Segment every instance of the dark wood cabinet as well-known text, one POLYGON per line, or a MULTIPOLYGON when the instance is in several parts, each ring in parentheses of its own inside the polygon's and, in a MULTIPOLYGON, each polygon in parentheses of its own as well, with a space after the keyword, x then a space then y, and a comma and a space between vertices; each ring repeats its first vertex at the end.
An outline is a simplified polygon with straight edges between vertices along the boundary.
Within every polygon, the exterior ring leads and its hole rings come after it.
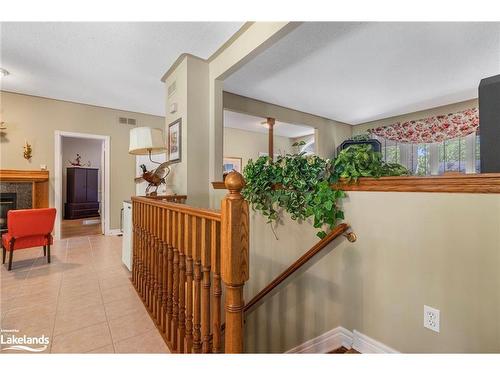
POLYGON ((67 169, 67 201, 65 205, 65 219, 74 219, 99 216, 98 187, 98 169, 94 168, 87 168, 71 167, 67 169))

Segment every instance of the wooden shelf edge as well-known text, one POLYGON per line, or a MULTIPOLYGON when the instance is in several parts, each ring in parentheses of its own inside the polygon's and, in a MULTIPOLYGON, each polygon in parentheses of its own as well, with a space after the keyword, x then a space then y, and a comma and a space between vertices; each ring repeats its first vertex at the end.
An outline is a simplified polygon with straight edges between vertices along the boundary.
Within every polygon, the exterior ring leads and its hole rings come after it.
POLYGON ((25 182, 23 181, 31 182, 33 181, 38 182, 49 181, 49 171, 45 170, 46 171, 40 170, 16 170, 0 169, 0 181, 17 182, 25 182))
MULTIPOLYGON (((346 191, 362 191, 385 192, 424 192, 447 193, 474 193, 493 194, 500 193, 500 173, 484 173, 482 174, 466 174, 431 176, 404 176, 373 178, 361 178, 355 183, 348 183, 344 180, 334 186, 346 191)), ((213 189, 225 189, 224 182, 212 182, 213 189)))
POLYGON ((215 189, 226 189, 225 184, 224 182, 220 181, 216 181, 211 183, 214 190, 215 189))

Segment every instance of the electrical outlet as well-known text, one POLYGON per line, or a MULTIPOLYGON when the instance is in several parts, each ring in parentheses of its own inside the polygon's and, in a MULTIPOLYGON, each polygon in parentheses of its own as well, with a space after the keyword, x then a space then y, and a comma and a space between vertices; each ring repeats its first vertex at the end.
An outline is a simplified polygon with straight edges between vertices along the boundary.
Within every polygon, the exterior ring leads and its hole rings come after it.
POLYGON ((424 305, 424 327, 439 333, 440 331, 440 310, 431 307, 426 305, 424 305))

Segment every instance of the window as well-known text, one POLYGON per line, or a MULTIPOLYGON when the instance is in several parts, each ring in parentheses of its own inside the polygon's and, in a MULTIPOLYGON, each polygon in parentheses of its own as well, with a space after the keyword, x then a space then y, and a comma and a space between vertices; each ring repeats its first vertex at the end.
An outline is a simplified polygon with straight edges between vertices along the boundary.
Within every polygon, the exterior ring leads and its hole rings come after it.
POLYGON ((419 144, 401 143, 389 140, 376 136, 373 137, 381 142, 383 158, 387 163, 399 163, 405 166, 415 175, 421 175, 442 174, 446 172, 475 173, 479 173, 480 167, 479 135, 475 133, 465 136, 437 143, 427 144, 423 143, 419 144))
POLYGON ((305 139, 306 144, 305 145, 301 147, 300 152, 305 152, 306 155, 311 155, 315 153, 315 140, 314 136, 313 136, 306 140, 305 139))

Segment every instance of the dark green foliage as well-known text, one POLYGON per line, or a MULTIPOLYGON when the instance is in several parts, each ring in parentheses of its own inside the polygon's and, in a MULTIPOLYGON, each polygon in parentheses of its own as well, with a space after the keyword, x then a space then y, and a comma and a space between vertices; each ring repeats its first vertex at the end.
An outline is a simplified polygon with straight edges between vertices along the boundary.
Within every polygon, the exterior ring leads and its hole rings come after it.
POLYGON ((335 171, 340 178, 345 178, 349 181, 356 181, 360 177, 371 177, 378 178, 382 176, 399 176, 412 174, 403 166, 396 163, 385 163, 382 159, 382 154, 374 151, 371 145, 366 144, 360 145, 353 145, 341 151, 334 162, 335 171))
POLYGON ((343 213, 337 205, 339 199, 345 196, 344 191, 331 187, 342 177, 355 182, 358 177, 378 177, 386 175, 401 175, 410 173, 404 167, 398 164, 388 164, 383 162, 381 154, 373 151, 370 145, 356 145, 343 150, 335 160, 323 159, 317 156, 300 153, 280 156, 273 162, 267 157, 261 157, 254 161, 250 159, 243 172, 247 184, 241 193, 254 209, 260 211, 271 223, 278 220, 280 207, 288 212, 293 220, 303 220, 311 218, 320 238, 326 236, 325 229, 332 230, 338 220, 344 219, 343 213))

